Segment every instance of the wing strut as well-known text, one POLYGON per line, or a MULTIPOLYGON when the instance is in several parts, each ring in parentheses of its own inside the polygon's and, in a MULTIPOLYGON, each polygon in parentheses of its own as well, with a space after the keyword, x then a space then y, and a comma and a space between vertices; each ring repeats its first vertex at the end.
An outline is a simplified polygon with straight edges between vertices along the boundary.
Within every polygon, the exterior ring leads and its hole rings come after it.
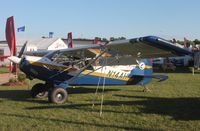
MULTIPOLYGON (((102 115, 103 103, 104 99, 104 95, 105 83, 106 78, 104 74, 102 89, 102 93, 101 102, 100 114, 100 118, 102 115)), ((103 66, 107 65, 107 57, 105 60, 105 65, 103 66)))
MULTIPOLYGON (((101 79, 100 75, 99 78, 99 79, 96 89, 93 100, 92 108, 94 108, 94 105, 97 98, 97 95, 100 83, 101 79)), ((103 71, 103 67, 101 67, 101 74, 103 71)))

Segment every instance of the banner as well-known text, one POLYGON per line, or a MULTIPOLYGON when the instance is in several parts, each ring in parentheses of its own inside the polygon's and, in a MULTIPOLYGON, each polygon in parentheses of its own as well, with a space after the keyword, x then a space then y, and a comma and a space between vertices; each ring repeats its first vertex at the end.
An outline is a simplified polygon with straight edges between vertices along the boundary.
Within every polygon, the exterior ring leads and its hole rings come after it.
POLYGON ((9 48, 10 48, 11 56, 16 56, 16 41, 15 32, 14 21, 14 17, 12 17, 14 16, 10 17, 7 19, 6 26, 6 38, 9 48))
MULTIPOLYGON (((5 29, 6 38, 10 51, 10 56, 16 56, 16 41, 15 32, 14 21, 14 17, 12 16, 8 18, 6 24, 6 31, 5 29)), ((14 65, 14 69, 13 66, 12 61, 10 64, 10 72, 16 72, 16 67, 18 66, 14 65)))
POLYGON ((73 48, 73 41, 72 36, 72 32, 69 32, 68 35, 68 48, 73 48))

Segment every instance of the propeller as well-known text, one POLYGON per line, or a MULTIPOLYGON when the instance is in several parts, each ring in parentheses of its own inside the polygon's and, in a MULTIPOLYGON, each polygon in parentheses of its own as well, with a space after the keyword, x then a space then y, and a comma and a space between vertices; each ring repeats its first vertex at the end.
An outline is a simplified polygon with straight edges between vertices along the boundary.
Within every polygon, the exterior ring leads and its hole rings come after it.
POLYGON ((27 40, 22 47, 19 53, 18 57, 21 58, 25 50, 26 46, 28 42, 27 40))
POLYGON ((21 62, 21 58, 25 50, 27 44, 27 40, 22 47, 20 51, 18 56, 11 56, 7 58, 14 63, 19 64, 21 62))

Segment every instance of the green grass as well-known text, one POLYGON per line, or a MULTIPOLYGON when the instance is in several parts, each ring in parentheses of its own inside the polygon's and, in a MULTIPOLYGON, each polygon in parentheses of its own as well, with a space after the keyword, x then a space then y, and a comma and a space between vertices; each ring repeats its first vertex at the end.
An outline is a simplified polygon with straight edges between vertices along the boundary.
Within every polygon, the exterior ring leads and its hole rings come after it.
POLYGON ((0 67, 0 74, 7 73, 9 73, 9 68, 7 67, 0 67))
MULTIPOLYGON (((92 106, 93 100, 96 87, 82 87, 72 88, 68 91, 70 94, 68 103, 61 105, 49 104, 46 99, 33 99, 29 97, 29 92, 28 87, 0 87, 0 130, 93 130, 167 130, 200 130, 200 74, 193 75, 190 73, 169 73, 169 80, 159 83, 154 81, 147 86, 153 91, 146 93, 142 92, 143 88, 139 86, 121 86, 113 87, 115 86, 106 87, 104 95, 104 104, 102 117, 99 117, 101 93, 99 93, 93 109, 92 106)), ((32 82, 36 83, 37 81, 32 82)))

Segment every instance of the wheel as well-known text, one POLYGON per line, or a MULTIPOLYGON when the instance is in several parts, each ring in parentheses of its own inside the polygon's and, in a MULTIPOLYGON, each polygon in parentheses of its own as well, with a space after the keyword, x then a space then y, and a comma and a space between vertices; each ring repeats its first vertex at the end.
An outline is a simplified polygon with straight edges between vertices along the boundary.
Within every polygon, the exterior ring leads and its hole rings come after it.
POLYGON ((36 84, 32 87, 31 92, 31 97, 36 98, 42 98, 47 97, 48 93, 47 90, 47 86, 46 88, 45 84, 39 83, 37 84, 36 84))
POLYGON ((49 90, 49 93, 48 98, 50 102, 57 104, 62 104, 66 102, 68 97, 67 91, 65 89, 61 88, 55 88, 51 90, 49 90))

